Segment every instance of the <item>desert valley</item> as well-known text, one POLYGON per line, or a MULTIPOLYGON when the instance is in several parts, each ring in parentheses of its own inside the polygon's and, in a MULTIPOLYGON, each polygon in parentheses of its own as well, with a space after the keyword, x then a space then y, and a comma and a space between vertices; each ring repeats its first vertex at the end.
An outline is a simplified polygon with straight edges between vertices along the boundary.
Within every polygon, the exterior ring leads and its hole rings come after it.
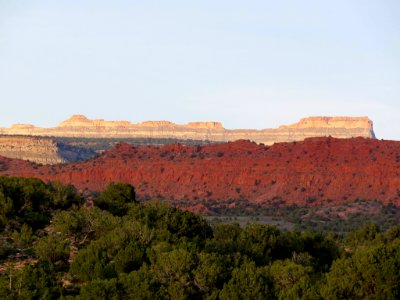
MULTIPOLYGON (((380 239, 391 239, 400 217, 400 141, 377 140, 371 121, 365 117, 306 117, 296 124, 263 130, 225 130, 219 122, 178 125, 168 122, 145 122, 138 125, 127 122, 95 120, 91 121, 82 116, 74 116, 54 128, 39 128, 32 125, 18 125, 1 129, 0 144, 0 228, 2 228, 0 254, 3 284, 10 284, 0 290, 0 295, 23 293, 28 298, 48 292, 53 297, 60 296, 109 299, 109 294, 124 299, 128 297, 174 299, 180 295, 203 298, 215 294, 220 299, 230 299, 239 293, 246 298, 252 299, 258 295, 288 298, 293 293, 309 298, 328 297, 334 293, 339 298, 346 294, 346 288, 333 279, 339 271, 338 263, 353 263, 340 255, 340 251, 355 251, 354 255, 361 255, 363 246, 374 245, 380 239), (288 276, 286 268, 302 268, 309 266, 309 271, 302 270, 293 287, 283 286, 281 276, 288 276), (232 272, 246 276, 256 276, 256 281, 245 283, 253 288, 247 294, 232 272), (39 289, 34 282, 36 269, 51 274, 46 285, 39 289), (12 280, 13 272, 35 288, 13 286, 12 280), (232 269, 221 266, 238 254, 244 260, 232 269), (203 275, 217 270, 226 271, 202 282, 203 275), (319 233, 307 234, 304 230, 319 232, 335 231, 337 238, 319 233), (176 271, 178 260, 190 269, 176 271), (180 243, 189 243, 195 250, 181 248, 180 243), (327 284, 324 288, 317 287, 321 280, 327 284), (156 247, 168 247, 161 251, 156 247), (167 275, 171 267, 174 273, 167 275)), ((352 295, 365 295, 365 287, 360 287, 352 295)))
POLYGON ((392 0, 284 1, 93 1, 0 1, 0 239, 0 300, 264 300, 400 299, 400 2, 392 0))

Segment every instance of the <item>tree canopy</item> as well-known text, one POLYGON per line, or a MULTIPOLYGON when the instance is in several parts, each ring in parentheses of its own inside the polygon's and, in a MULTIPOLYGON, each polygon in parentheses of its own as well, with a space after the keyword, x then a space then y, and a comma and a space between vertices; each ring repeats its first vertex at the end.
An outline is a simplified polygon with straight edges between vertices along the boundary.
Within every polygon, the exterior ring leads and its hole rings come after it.
POLYGON ((35 179, 0 178, 0 240, 0 299, 248 299, 399 299, 400 292, 400 225, 384 231, 372 224, 368 224, 344 237, 307 231, 290 231, 280 230, 274 226, 251 223, 244 228, 235 223, 210 226, 201 216, 155 201, 142 204, 136 201, 133 187, 125 184, 112 184, 94 199, 95 207, 82 206, 84 200, 73 187, 51 183, 47 184, 35 179))

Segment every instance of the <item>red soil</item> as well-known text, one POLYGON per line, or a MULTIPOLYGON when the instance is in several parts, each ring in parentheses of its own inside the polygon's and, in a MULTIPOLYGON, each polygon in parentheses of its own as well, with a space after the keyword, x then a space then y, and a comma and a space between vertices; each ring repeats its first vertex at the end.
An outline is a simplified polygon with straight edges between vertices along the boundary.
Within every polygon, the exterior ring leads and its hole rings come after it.
POLYGON ((301 142, 281 143, 268 147, 245 141, 199 147, 184 146, 176 144, 159 147, 152 146, 136 147, 125 144, 120 144, 96 158, 84 162, 65 165, 39 166, 23 161, 4 158, 0 158, 0 174, 8 174, 14 176, 37 177, 47 181, 59 181, 72 184, 81 189, 101 190, 110 182, 127 182, 135 186, 138 196, 161 197, 173 200, 198 200, 214 200, 243 199, 255 203, 269 203, 285 205, 334 205, 359 199, 370 200, 378 200, 386 204, 391 203, 400 206, 400 142, 359 138, 347 139, 323 138, 312 138, 301 142))

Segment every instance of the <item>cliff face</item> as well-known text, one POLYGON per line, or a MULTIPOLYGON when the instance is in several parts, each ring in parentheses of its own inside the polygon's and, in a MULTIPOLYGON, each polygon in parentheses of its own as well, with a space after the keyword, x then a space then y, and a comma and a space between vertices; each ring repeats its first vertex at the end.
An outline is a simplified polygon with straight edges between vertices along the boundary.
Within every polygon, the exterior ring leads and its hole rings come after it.
POLYGON ((37 163, 44 164, 53 164, 77 161, 90 158, 94 156, 96 152, 85 149, 82 149, 61 143, 57 143, 50 139, 34 137, 16 136, 0 136, 0 155, 6 157, 27 160, 37 163))
POLYGON ((273 129, 254 130, 252 129, 235 129, 233 130, 225 129, 220 122, 194 122, 182 125, 166 121, 149 121, 136 124, 125 121, 90 120, 81 115, 76 115, 52 128, 40 128, 32 125, 16 124, 9 128, 4 128, 0 129, 0 134, 69 137, 114 138, 158 138, 204 140, 220 142, 224 142, 233 141, 241 139, 248 139, 255 142, 270 145, 277 142, 282 142, 299 141, 309 137, 318 137, 329 136, 342 138, 359 137, 375 138, 372 122, 366 117, 316 117, 304 118, 299 122, 294 124, 273 129))
POLYGON ((386 204, 391 203, 400 206, 400 142, 360 138, 346 139, 324 138, 312 138, 301 142, 279 143, 269 147, 245 141, 194 147, 177 144, 158 147, 153 146, 133 147, 126 144, 121 144, 92 160, 64 165, 32 167, 29 162, 0 158, 0 173, 18 176, 33 176, 46 180, 54 180, 73 184, 79 188, 95 190, 103 189, 109 182, 126 182, 135 185, 138 196, 161 197, 168 199, 181 200, 185 205, 203 201, 245 200, 262 205, 335 205, 359 199, 370 200, 378 200, 386 204))

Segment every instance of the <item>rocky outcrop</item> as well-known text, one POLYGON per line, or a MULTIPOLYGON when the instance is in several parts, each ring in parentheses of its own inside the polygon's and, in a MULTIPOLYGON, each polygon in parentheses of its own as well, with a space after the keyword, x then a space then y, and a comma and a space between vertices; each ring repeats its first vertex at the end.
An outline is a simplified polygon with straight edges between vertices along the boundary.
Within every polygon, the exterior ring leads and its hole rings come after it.
POLYGON ((37 137, 15 136, 0 136, 0 155, 6 157, 27 160, 37 163, 44 164, 52 164, 63 163, 82 160, 90 158, 94 156, 96 152, 89 150, 71 146, 62 143, 58 143, 50 139, 37 137))
POLYGON ((160 197, 170 200, 196 204, 206 201, 244 200, 263 205, 289 205, 293 204, 315 206, 341 204, 359 199, 368 200, 375 200, 400 206, 400 142, 360 138, 345 139, 327 138, 311 138, 301 142, 277 143, 272 146, 265 146, 247 141, 242 141, 204 146, 165 145, 160 147, 150 146, 134 147, 123 143, 97 157, 83 162, 52 166, 33 166, 25 161, 0 158, 0 174, 30 177, 34 176, 44 180, 59 181, 72 184, 82 189, 101 190, 110 182, 126 182, 134 185, 139 197, 160 197))
POLYGON ((341 138, 362 137, 375 138, 372 121, 365 117, 315 117, 305 118, 294 124, 272 129, 255 130, 251 129, 225 129, 220 122, 194 122, 182 125, 166 121, 149 121, 136 124, 125 121, 90 120, 82 115, 76 115, 52 128, 40 128, 32 125, 16 124, 9 128, 0 128, 0 134, 66 137, 114 138, 161 138, 176 139, 205 140, 219 142, 225 142, 246 139, 259 143, 270 145, 277 142, 286 142, 303 140, 308 137, 318 137, 329 136, 341 138))

